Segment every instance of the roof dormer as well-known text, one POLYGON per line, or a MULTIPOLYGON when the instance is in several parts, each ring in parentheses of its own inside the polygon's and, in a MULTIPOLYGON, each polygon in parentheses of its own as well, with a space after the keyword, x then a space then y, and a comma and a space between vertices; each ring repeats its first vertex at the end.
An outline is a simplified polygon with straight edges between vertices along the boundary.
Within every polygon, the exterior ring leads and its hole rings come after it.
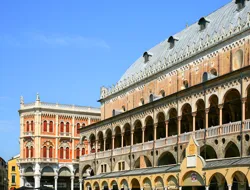
POLYGON ((235 0, 235 4, 237 4, 237 10, 239 11, 245 7, 245 0, 235 0))
POLYGON ((210 22, 203 17, 198 21, 198 25, 200 25, 200 31, 204 30, 207 26, 207 22, 208 23, 210 22))
POLYGON ((149 59, 151 58, 153 54, 149 52, 144 52, 143 56, 144 60, 144 63, 146 63, 151 60, 149 59))
POLYGON ((175 43, 175 41, 178 41, 178 39, 177 39, 172 36, 171 35, 168 39, 168 42, 170 46, 170 50, 171 49, 174 47, 175 43))

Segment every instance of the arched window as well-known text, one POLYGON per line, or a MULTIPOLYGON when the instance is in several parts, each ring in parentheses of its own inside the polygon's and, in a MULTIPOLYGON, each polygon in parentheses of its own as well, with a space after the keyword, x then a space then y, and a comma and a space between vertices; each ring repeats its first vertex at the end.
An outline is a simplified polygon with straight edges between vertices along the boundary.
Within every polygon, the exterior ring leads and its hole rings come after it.
POLYGON ((33 158, 33 147, 31 145, 30 150, 30 157, 33 158))
POLYGON ((30 129, 29 128, 29 122, 27 120, 26 125, 26 129, 28 133, 30 129))
POLYGON ((31 121, 31 130, 33 133, 34 130, 33 121, 31 121))
POLYGON ((183 82, 183 89, 187 89, 189 86, 188 82, 189 81, 185 80, 183 82))
POLYGON ((85 155, 85 148, 82 148, 82 155, 85 155))
POLYGON ((112 111, 112 116, 115 116, 115 110, 112 111))
POLYGON ((49 158, 52 158, 52 154, 53 150, 51 146, 49 148, 49 158))
POLYGON ((26 147, 26 158, 29 158, 29 149, 30 148, 26 147))
POLYGON ((54 122, 50 121, 49 126, 49 132, 53 132, 53 123, 54 122))
POLYGON ((63 159, 64 157, 63 153, 64 153, 63 147, 61 147, 60 150, 60 158, 63 159))
POLYGON ((123 113, 124 112, 126 111, 126 107, 124 106, 122 106, 123 113))
POLYGON ((165 91, 163 90, 161 90, 160 93, 162 97, 165 97, 165 91))
POLYGON ((150 94, 149 98, 149 102, 153 102, 154 101, 154 97, 153 94, 150 94))
POLYGON ((82 127, 85 127, 86 126, 84 122, 82 125, 82 127))
POLYGON ((77 123, 77 134, 80 134, 80 123, 77 123))
POLYGON ((218 75, 217 70, 213 68, 213 70, 212 68, 210 72, 213 77, 219 76, 218 75))
POLYGON ((206 72, 203 73, 202 81, 205 82, 208 80, 208 73, 206 72))
POLYGON ((66 159, 69 159, 69 148, 67 146, 66 151, 66 159))
POLYGON ((66 125, 66 133, 69 133, 69 122, 67 122, 66 125))
POLYGON ((47 156, 47 147, 45 145, 43 148, 43 157, 46 158, 47 156))
POLYGON ((78 147, 76 150, 76 159, 79 159, 80 155, 80 149, 78 147))
POLYGON ((44 121, 43 124, 43 131, 46 132, 47 132, 47 121, 44 121))
POLYGON ((62 121, 60 124, 60 132, 64 132, 64 123, 62 121))
POLYGON ((143 98, 140 99, 140 104, 143 105, 145 104, 143 103, 145 103, 143 98))

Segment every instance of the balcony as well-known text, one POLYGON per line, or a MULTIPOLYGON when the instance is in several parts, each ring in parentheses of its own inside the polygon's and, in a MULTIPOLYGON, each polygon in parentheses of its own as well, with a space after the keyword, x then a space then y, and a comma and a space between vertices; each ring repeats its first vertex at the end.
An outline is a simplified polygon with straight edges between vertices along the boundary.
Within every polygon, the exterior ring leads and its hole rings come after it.
POLYGON ((67 140, 72 138, 71 133, 67 132, 60 132, 59 136, 60 138, 60 140, 67 140))
POLYGON ((166 138, 162 138, 155 141, 151 141, 143 143, 137 144, 132 145, 134 146, 128 146, 114 149, 113 151, 109 150, 96 153, 97 154, 93 153, 87 155, 81 156, 81 157, 80 161, 84 161, 103 158, 122 155, 141 151, 145 151, 149 150, 171 146, 178 144, 183 144, 188 143, 191 135, 195 135, 196 140, 200 140, 212 138, 217 138, 215 137, 221 136, 237 134, 241 132, 241 127, 243 127, 242 130, 243 133, 248 132, 250 131, 250 119, 243 122, 239 121, 226 124, 225 124, 221 126, 213 126, 207 129, 208 130, 203 129, 197 130, 197 131, 184 133, 180 135, 171 136, 166 138))
POLYGON ((58 163, 58 159, 54 158, 40 158, 39 157, 38 162, 43 163, 58 163))
POLYGON ((30 132, 25 132, 23 133, 23 137, 26 139, 32 139, 34 135, 34 132, 32 131, 28 131, 30 132))
POLYGON ((17 160, 17 163, 32 163, 36 161, 36 159, 34 158, 25 158, 21 159, 21 158, 17 160))

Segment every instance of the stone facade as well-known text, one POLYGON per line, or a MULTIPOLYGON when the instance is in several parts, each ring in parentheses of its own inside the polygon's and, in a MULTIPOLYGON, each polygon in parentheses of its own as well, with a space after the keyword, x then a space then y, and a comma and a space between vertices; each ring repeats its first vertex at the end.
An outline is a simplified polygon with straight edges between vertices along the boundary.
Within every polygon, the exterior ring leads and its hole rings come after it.
POLYGON ((117 84, 110 89, 102 87, 100 100, 101 104, 101 121, 91 125, 81 130, 80 144, 88 143, 89 153, 80 157, 80 177, 87 177, 84 181, 84 188, 103 189, 181 189, 195 188, 200 189, 247 189, 249 185, 250 147, 249 137, 250 133, 250 49, 250 3, 246 1, 233 1, 181 32, 158 45, 147 52, 132 65, 117 84), (192 39, 188 40, 190 30, 196 43, 192 43, 192 39), (199 28, 203 21, 209 22, 207 26, 199 28), (195 149, 192 154, 186 150, 195 149), (228 24, 230 17, 235 18, 228 24), (219 23, 214 21, 224 18, 219 23), (93 172, 89 177, 89 170, 93 172), (173 51, 179 48, 179 52, 173 51), (187 45, 182 47, 178 44, 187 45), (187 163, 192 164, 191 168, 187 163), (229 27, 224 27, 223 23, 229 27))
POLYGON ((97 108, 69 105, 46 103, 40 101, 39 95, 38 95, 35 103, 25 104, 21 96, 21 106, 19 111, 20 117, 20 159, 18 159, 18 164, 20 168, 20 186, 29 186, 37 188, 41 186, 45 186, 57 188, 75 189, 79 189, 79 156, 88 153, 87 146, 79 143, 80 139, 79 129, 96 122, 100 121, 100 110, 97 108))

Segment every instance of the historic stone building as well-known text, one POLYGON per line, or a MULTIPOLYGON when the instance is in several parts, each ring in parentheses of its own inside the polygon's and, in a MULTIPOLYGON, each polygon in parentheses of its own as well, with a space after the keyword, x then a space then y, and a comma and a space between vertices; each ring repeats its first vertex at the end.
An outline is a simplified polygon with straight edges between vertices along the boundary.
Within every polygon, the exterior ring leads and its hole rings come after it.
POLYGON ((17 162, 20 169, 20 186, 29 186, 37 188, 42 186, 53 187, 56 189, 65 190, 73 190, 79 189, 79 157, 89 152, 85 144, 79 144, 80 138, 79 129, 92 124, 100 120, 100 109, 73 105, 66 105, 41 102, 38 94, 36 100, 36 102, 25 104, 21 96, 21 106, 19 111, 20 117, 20 158, 17 162))
POLYGON ((20 158, 20 154, 18 155, 17 155, 11 158, 8 162, 8 186, 9 190, 14 190, 15 188, 19 188, 20 186, 20 181, 19 168, 17 164, 17 160, 20 158))
POLYGON ((207 16, 201 17, 199 21, 167 39, 146 52, 128 69, 117 84, 111 88, 102 87, 100 100, 101 106, 101 121, 81 129, 81 137, 80 144, 88 144, 90 151, 86 154, 80 157, 80 178, 88 176, 84 181, 83 188, 88 189, 133 189, 208 189, 212 190, 221 189, 245 190, 249 188, 250 176, 250 75, 250 2, 243 0, 234 0, 207 16))

